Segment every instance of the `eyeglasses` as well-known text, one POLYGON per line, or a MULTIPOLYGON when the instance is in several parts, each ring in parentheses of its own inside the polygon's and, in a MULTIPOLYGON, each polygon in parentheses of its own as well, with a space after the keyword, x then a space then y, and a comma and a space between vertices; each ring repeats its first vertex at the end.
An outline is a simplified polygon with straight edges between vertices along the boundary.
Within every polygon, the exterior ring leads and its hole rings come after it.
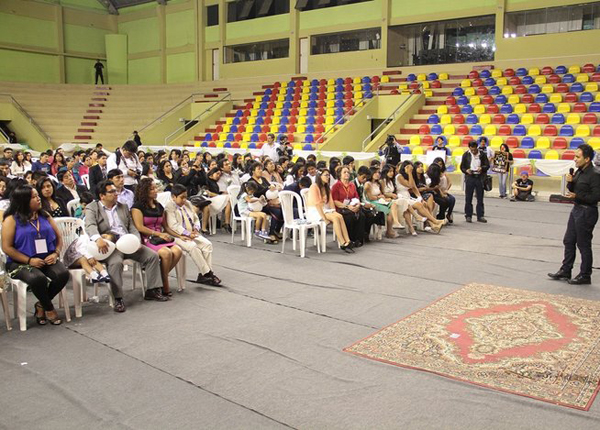
POLYGON ((117 190, 115 189, 111 189, 113 190, 108 190, 107 189, 106 194, 116 194, 117 192, 117 190))

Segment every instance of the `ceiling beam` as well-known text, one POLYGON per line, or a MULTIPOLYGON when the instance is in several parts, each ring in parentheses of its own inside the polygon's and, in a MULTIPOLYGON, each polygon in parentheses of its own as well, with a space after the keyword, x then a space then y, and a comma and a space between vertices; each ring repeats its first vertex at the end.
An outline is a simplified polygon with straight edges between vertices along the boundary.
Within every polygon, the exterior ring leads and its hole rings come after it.
POLYGON ((101 4, 108 10, 109 14, 115 15, 119 15, 119 13, 116 7, 111 0, 99 0, 97 1, 101 4))

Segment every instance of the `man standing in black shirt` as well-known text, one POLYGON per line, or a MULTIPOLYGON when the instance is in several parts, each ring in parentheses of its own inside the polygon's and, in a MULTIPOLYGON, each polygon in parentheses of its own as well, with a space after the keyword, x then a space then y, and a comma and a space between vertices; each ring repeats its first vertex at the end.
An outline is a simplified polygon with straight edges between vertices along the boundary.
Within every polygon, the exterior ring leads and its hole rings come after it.
POLYGON ((578 147, 575 154, 575 162, 577 169, 574 175, 570 174, 566 176, 568 191, 565 196, 572 199, 574 203, 569 219, 563 242, 565 248, 563 262, 559 271, 555 273, 549 273, 548 276, 556 280, 567 280, 569 284, 576 285, 591 284, 592 264, 593 260, 592 247, 593 230, 598 219, 598 209, 597 205, 600 200, 600 173, 596 171, 592 163, 594 152, 590 145, 584 144, 578 147), (580 249, 581 259, 580 274, 571 280, 571 272, 576 256, 576 247, 580 249))
POLYGON ((485 152, 480 152, 476 141, 469 142, 469 151, 465 153, 462 157, 460 168, 465 177, 465 216, 466 222, 472 222, 473 208, 472 202, 474 192, 477 200, 476 210, 477 221, 483 223, 488 223, 484 216, 484 186, 483 182, 487 174, 489 167, 489 160, 485 152))
POLYGON ((95 83, 97 86, 98 82, 99 77, 101 81, 104 86, 103 69, 104 67, 100 60, 98 59, 94 66, 95 70, 95 83))

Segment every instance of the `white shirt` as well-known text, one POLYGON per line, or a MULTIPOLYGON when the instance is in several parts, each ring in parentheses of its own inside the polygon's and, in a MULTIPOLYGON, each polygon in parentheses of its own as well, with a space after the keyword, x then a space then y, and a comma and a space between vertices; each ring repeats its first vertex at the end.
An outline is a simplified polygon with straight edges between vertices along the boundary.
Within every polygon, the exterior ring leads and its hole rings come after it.
POLYGON ((274 142, 273 144, 265 143, 262 147, 260 155, 262 156, 266 156, 274 162, 277 162, 279 159, 279 155, 277 151, 277 147, 274 142))
POLYGON ((128 170, 132 170, 141 173, 142 167, 138 159, 137 155, 133 154, 131 158, 127 158, 121 155, 120 163, 118 168, 123 172, 124 181, 124 185, 129 186, 136 185, 138 181, 133 177, 129 176, 128 170))
POLYGON ((471 160, 470 169, 473 173, 477 173, 481 168, 481 162, 479 152, 475 155, 471 152, 469 151, 471 155, 471 160))
POLYGON ((131 191, 125 188, 124 187, 118 195, 118 202, 127 205, 130 210, 134 203, 134 193, 131 191))
POLYGON ((223 171, 221 176, 218 182, 219 190, 226 193, 227 191, 228 186, 233 185, 235 185, 240 186, 241 184, 240 179, 238 175, 234 173, 227 173, 223 171))
MULTIPOLYGON (((111 226, 111 231, 119 236, 122 236, 129 233, 124 229, 126 228, 122 224, 117 212, 117 203, 110 209, 105 206, 102 202, 99 202, 99 206, 106 212, 109 222, 110 228, 111 226)), ((102 236, 100 235, 95 235, 91 237, 91 241, 95 241, 102 236)))

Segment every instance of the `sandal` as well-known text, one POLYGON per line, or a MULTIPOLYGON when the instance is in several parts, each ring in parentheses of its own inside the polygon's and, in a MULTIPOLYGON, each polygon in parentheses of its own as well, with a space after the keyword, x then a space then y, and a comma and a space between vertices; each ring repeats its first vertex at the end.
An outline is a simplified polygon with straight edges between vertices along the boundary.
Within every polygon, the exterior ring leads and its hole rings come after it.
POLYGON ((162 291, 163 296, 172 297, 173 295, 174 294, 170 291, 165 291, 163 288, 162 291))
POLYGON ((58 317, 58 314, 55 318, 51 318, 47 315, 48 313, 47 311, 46 313, 46 318, 48 322, 52 325, 58 325, 62 324, 62 320, 58 317))
POLYGON ((39 302, 37 302, 34 306, 34 314, 36 321, 38 325, 47 325, 47 321, 45 313, 43 308, 39 302), (38 311, 41 311, 42 315, 43 316, 38 316, 38 311))

